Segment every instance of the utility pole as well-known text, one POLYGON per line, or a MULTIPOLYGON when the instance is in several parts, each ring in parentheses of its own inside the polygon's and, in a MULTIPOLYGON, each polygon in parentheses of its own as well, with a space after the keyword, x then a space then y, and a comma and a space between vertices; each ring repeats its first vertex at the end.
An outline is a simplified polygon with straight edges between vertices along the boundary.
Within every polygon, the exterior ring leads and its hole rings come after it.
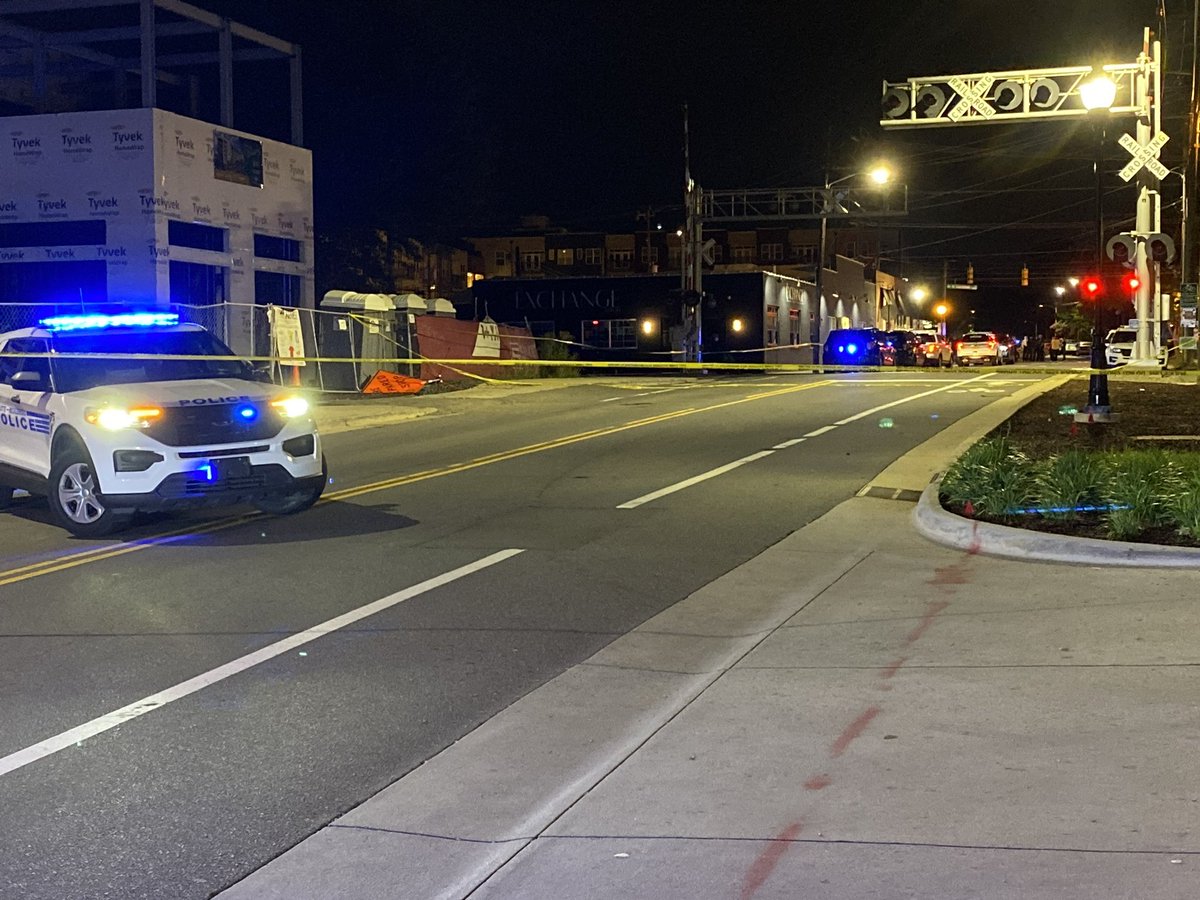
POLYGON ((646 225, 645 252, 646 257, 645 262, 645 270, 648 274, 652 272, 651 252, 650 248, 652 239, 653 219, 655 212, 654 208, 648 207, 645 210, 637 213, 636 218, 645 221, 646 225))
POLYGON ((700 362, 702 357, 702 266, 701 262, 702 220, 702 189, 691 179, 688 121, 688 108, 686 103, 683 108, 684 120, 684 206, 686 217, 684 232, 681 241, 681 292, 683 299, 684 357, 687 362, 700 362))

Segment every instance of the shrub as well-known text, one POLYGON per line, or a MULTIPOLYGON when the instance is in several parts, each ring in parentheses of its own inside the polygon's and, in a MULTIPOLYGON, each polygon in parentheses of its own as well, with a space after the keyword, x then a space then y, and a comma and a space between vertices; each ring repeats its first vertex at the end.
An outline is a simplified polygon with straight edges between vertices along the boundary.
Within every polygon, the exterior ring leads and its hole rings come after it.
POLYGON ((1035 503, 1047 517, 1070 521, 1078 518, 1077 507, 1097 505, 1101 499, 1101 484, 1103 479, 1104 469, 1095 455, 1078 449, 1071 449, 1048 460, 1037 468, 1034 484, 1035 503))
POLYGON ((1182 461, 1182 474, 1179 492, 1170 502, 1170 512, 1173 522, 1179 533, 1195 540, 1200 540, 1200 455, 1190 454, 1182 461))
POLYGON ((987 439, 973 446, 951 467, 942 480, 940 490, 952 503, 960 505, 971 504, 978 515, 1005 519, 1015 511, 1029 505, 1033 496, 1032 466, 1028 458, 1002 437, 987 439))
MULTIPOLYGON (((564 362, 575 361, 579 358, 571 352, 570 345, 571 335, 566 332, 560 332, 557 340, 550 334, 540 336, 538 340, 538 351, 540 359, 548 361, 560 361, 564 362)), ((538 366, 540 376, 545 377, 577 377, 581 374, 579 369, 564 365, 560 366, 538 366)))
POLYGON ((1134 537, 1149 528, 1170 523, 1172 502, 1182 491, 1184 479, 1182 470, 1172 455, 1161 449, 1111 451, 1101 456, 1105 472, 1103 487, 1103 499, 1110 507, 1105 517, 1110 536, 1120 539, 1134 537))

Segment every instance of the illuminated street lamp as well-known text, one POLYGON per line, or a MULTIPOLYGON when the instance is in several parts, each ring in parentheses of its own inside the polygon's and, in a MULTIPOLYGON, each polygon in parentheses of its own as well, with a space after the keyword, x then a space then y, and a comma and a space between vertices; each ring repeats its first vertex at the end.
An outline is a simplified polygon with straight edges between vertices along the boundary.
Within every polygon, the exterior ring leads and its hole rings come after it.
MULTIPOLYGON (((1093 122, 1096 135, 1096 151, 1093 163, 1095 176, 1095 218, 1096 226, 1095 271, 1098 280, 1101 271, 1104 249, 1102 185, 1102 166, 1107 123, 1110 109, 1116 97, 1116 83, 1101 71, 1079 88, 1080 99, 1093 122)), ((1102 328, 1101 307, 1097 280, 1097 290, 1091 291, 1093 303, 1093 336, 1091 352, 1088 404, 1076 414, 1076 420, 1090 423, 1112 421, 1113 417, 1108 391, 1107 368, 1107 355, 1102 328)))
MULTIPOLYGON (((855 172, 831 182, 827 174, 824 183, 824 193, 821 200, 821 208, 818 253, 814 280, 815 300, 814 307, 819 311, 822 300, 822 276, 827 248, 827 224, 828 212, 833 203, 830 191, 835 186, 849 180, 866 174, 872 183, 879 186, 886 184, 892 177, 891 169, 886 164, 877 163, 868 170, 855 172)), ((820 324, 819 318, 816 325, 818 331, 813 342, 817 348, 817 352, 821 353, 823 349, 819 334, 820 324)))
POLYGON ((940 335, 945 338, 947 334, 946 327, 946 318, 949 308, 946 303, 940 303, 935 306, 934 311, 940 319, 940 335))
POLYGON ((910 291, 909 295, 915 302, 921 302, 927 298, 928 292, 926 288, 917 286, 910 291))

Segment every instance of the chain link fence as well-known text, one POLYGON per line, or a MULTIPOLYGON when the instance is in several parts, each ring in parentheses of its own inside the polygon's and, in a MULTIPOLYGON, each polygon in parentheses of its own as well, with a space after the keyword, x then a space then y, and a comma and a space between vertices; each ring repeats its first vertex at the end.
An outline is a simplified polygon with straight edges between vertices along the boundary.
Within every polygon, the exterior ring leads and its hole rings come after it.
MULTIPOLYGON (((416 338, 406 320, 362 314, 299 308, 305 366, 289 366, 276 354, 271 339, 269 307, 264 305, 228 303, 204 306, 172 305, 170 310, 179 314, 180 320, 201 325, 233 348, 236 353, 258 361, 272 361, 271 376, 278 383, 299 385, 323 391, 356 392, 378 370, 416 375, 413 364, 400 361, 416 358, 412 348, 416 338)), ((0 304, 0 333, 37 326, 40 320, 53 316, 113 312, 112 304, 74 303, 66 304, 0 304)))

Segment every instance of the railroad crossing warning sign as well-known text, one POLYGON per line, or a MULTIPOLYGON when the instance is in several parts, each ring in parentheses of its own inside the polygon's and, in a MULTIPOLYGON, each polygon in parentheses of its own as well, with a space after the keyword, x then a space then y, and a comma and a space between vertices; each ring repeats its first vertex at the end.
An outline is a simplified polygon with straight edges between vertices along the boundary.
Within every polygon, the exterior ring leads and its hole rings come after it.
POLYGON ((1147 169, 1158 179, 1164 179, 1168 174, 1169 170, 1157 158, 1168 137, 1165 133, 1160 131, 1145 145, 1140 144, 1134 137, 1128 134, 1123 134, 1118 143, 1134 157, 1119 173, 1120 177, 1127 182, 1133 178, 1143 167, 1147 169))
POLYGON ((995 80, 991 74, 980 77, 974 84, 958 76, 948 78, 948 83, 960 96, 960 102, 953 107, 947 115, 956 123, 974 111, 986 119, 996 116, 996 109, 986 101, 986 96, 995 80))

